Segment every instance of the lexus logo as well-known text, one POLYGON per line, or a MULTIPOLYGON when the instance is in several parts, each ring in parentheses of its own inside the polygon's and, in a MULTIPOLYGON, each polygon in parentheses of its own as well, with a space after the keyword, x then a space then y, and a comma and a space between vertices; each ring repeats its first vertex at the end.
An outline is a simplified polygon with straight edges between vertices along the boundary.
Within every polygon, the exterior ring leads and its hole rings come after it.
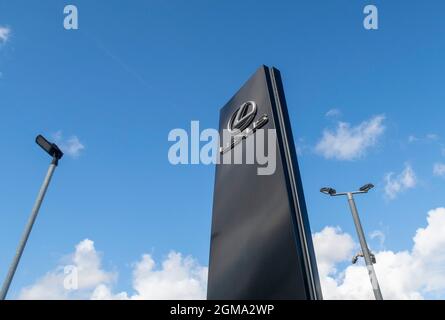
POLYGON ((265 114, 260 117, 254 122, 257 112, 257 104, 253 101, 249 101, 242 104, 233 114, 230 118, 227 127, 227 129, 231 136, 230 142, 220 147, 220 153, 222 154, 231 149, 236 145, 249 136, 253 134, 260 128, 264 126, 268 123, 268 116, 265 114), (252 127, 250 129, 249 126, 253 123, 252 127))
POLYGON ((257 112, 257 104, 253 101, 248 101, 241 105, 238 109, 232 116, 229 120, 228 125, 228 131, 232 134, 241 132, 245 129, 251 124, 255 117, 257 112))

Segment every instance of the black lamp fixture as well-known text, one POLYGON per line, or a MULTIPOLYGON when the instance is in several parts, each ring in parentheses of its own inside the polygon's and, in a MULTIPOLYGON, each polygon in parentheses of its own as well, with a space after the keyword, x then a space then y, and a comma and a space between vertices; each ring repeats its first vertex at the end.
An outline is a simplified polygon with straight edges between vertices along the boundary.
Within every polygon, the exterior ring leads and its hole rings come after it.
POLYGON ((53 163, 57 165, 59 160, 63 157, 63 153, 60 149, 55 143, 51 143, 41 135, 38 135, 35 140, 38 145, 50 155, 53 159, 53 163))

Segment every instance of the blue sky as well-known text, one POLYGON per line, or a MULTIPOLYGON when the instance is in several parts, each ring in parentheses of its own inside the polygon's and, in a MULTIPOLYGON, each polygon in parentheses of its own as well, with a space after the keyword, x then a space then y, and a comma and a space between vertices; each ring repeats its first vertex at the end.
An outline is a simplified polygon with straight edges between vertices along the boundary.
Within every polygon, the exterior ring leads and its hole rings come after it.
POLYGON ((159 262, 172 250, 193 256, 204 267, 208 262, 214 167, 201 165, 173 166, 168 162, 168 132, 175 128, 188 129, 192 120, 199 120, 201 128, 216 128, 220 108, 261 64, 279 67, 282 73, 293 130, 300 152, 299 159, 312 231, 319 232, 327 226, 337 226, 355 239, 355 231, 345 199, 329 199, 319 193, 320 187, 328 185, 340 190, 353 189, 372 181, 378 188, 357 200, 367 234, 379 229, 385 236, 384 245, 375 239, 370 242, 372 249, 398 251, 411 250, 416 229, 427 226, 427 212, 444 206, 445 180, 433 166, 444 162, 445 133, 443 127, 445 92, 443 85, 445 41, 443 15, 445 4, 440 1, 252 1, 132 1, 131 5, 122 1, 33 1, 0 1, 0 26, 9 30, 6 41, 0 40, 0 134, 4 137, 0 165, 0 278, 4 277, 49 161, 34 143, 35 136, 41 133, 66 145, 83 146, 61 161, 20 265, 10 293, 12 297, 18 297, 21 290, 49 271, 83 239, 91 239, 102 254, 102 264, 109 270, 118 270, 119 278, 114 285, 116 291, 131 290, 133 264, 146 252, 159 262), (345 133, 363 138, 349 156, 328 158, 317 146, 327 131, 338 139, 339 122, 348 123, 345 133), (363 28, 363 7, 372 3, 379 8, 379 29, 370 31, 363 28), (79 30, 64 30, 63 25, 63 7, 74 3, 79 9, 79 30), (386 177, 390 172, 393 190, 398 180, 401 191, 392 198, 385 194, 386 177), (381 119, 371 137, 366 136, 373 119, 381 119))

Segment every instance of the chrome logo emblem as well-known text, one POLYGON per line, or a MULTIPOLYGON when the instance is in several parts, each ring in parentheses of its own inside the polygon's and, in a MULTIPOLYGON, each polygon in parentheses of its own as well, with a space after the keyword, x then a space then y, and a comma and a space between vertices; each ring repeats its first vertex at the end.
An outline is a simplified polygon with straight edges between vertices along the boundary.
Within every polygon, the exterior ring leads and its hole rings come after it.
POLYGON ((260 117, 254 123, 254 120, 257 114, 257 104, 253 101, 249 101, 242 104, 233 114, 230 118, 227 126, 227 130, 231 136, 230 143, 227 143, 220 148, 220 153, 223 154, 231 149, 238 144, 244 139, 253 134, 259 129, 267 124, 269 119, 267 115, 265 114, 260 117), (249 126, 253 123, 252 127, 250 129, 249 126))
POLYGON ((257 104, 253 101, 248 101, 241 105, 238 109, 232 116, 229 120, 228 125, 228 130, 231 134, 240 133, 244 130, 251 124, 255 117, 257 112, 257 104))

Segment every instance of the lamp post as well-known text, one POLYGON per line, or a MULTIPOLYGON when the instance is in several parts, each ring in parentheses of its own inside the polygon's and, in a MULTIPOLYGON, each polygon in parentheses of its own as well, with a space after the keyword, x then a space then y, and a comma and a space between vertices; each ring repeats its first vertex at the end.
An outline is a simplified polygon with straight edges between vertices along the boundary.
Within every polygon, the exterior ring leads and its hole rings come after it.
POLYGON ((0 300, 4 300, 6 297, 13 278, 22 255, 31 231, 38 214, 40 208, 47 190, 55 169, 58 165, 58 161, 63 157, 63 153, 56 144, 48 142, 43 136, 40 135, 36 137, 36 143, 52 157, 52 161, 50 165, 45 178, 38 195, 30 216, 16 251, 16 253, 10 267, 0 293, 0 300))
POLYGON ((375 270, 373 264, 376 263, 374 255, 370 251, 368 247, 362 225, 359 216, 358 211, 354 199, 354 194, 362 194, 367 193, 375 186, 371 184, 366 184, 357 191, 337 193, 336 189, 330 188, 323 188, 319 191, 330 196, 347 196, 354 222, 358 235, 360 243, 362 249, 362 253, 354 257, 353 262, 354 264, 356 262, 359 256, 364 256, 369 275, 373 289, 374 295, 376 300, 383 300, 383 297, 380 288, 375 270))

